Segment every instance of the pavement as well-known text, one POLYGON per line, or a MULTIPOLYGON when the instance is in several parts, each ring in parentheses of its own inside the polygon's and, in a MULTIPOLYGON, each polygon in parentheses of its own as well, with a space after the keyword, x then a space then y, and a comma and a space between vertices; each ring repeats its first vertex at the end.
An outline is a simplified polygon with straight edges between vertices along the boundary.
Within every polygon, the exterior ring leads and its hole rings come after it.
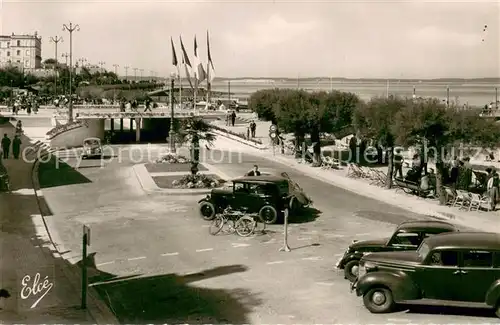
MULTIPOLYGON (((0 257, 0 288, 7 290, 11 294, 9 298, 0 299, 0 319, 6 323, 28 323, 32 324, 49 323, 72 323, 89 324, 99 322, 108 322, 114 318, 103 318, 101 313, 97 312, 95 297, 88 300, 88 309, 84 310, 80 308, 80 281, 76 278, 69 278, 68 274, 73 275, 81 272, 77 265, 71 265, 60 255, 52 244, 44 222, 40 207, 46 204, 42 195, 36 192, 36 178, 34 183, 32 176, 33 164, 20 160, 10 159, 2 160, 10 176, 11 188, 11 193, 0 193, 0 217, 1 227, 0 246, 2 250, 0 257), (29 290, 38 283, 43 284, 42 290, 29 290)), ((14 134, 14 128, 9 124, 5 124, 0 127, 0 133, 14 134)), ((29 144, 29 140, 23 137, 23 148, 29 144)))
POLYGON ((132 169, 140 155, 146 157, 146 147, 122 147, 121 156, 103 161, 85 161, 78 167, 76 158, 64 158, 67 167, 56 170, 48 164, 40 166, 40 183, 53 215, 46 218, 50 233, 59 251, 65 251, 64 258, 71 262, 81 260, 80 245, 81 228, 84 223, 92 230, 90 250, 93 265, 90 277, 92 285, 105 299, 121 323, 272 323, 289 324, 312 323, 486 323, 494 321, 490 313, 474 311, 453 311, 442 315, 428 310, 406 310, 386 315, 372 315, 363 307, 360 299, 349 293, 349 284, 334 270, 334 266, 352 240, 388 237, 400 222, 424 217, 384 203, 364 197, 309 176, 288 166, 248 152, 235 152, 237 143, 219 136, 212 151, 202 151, 201 160, 215 166, 231 177, 240 176, 257 163, 262 171, 272 172, 285 171, 304 188, 314 201, 314 209, 290 222, 289 241, 292 252, 281 252, 283 225, 270 225, 266 234, 245 238, 230 235, 212 236, 208 234, 208 224, 198 216, 196 201, 203 196, 189 195, 160 195, 143 191, 132 169))

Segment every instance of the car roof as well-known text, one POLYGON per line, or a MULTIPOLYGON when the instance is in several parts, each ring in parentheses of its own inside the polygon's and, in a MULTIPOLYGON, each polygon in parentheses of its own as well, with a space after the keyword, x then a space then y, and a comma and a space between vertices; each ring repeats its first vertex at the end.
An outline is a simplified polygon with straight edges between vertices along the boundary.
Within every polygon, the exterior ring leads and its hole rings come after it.
POLYGON ((491 249, 500 250, 500 234, 496 233, 480 232, 450 232, 427 238, 425 242, 432 249, 439 248, 480 249, 489 250, 491 249))
POLYGON ((279 176, 271 175, 263 175, 259 176, 245 176, 234 179, 232 180, 235 182, 263 182, 274 183, 278 182, 287 181, 287 179, 279 176))
POLYGON ((410 221, 404 222, 398 225, 397 230, 418 231, 430 231, 428 232, 437 231, 448 231, 452 232, 457 230, 453 224, 447 222, 435 220, 414 220, 410 221))

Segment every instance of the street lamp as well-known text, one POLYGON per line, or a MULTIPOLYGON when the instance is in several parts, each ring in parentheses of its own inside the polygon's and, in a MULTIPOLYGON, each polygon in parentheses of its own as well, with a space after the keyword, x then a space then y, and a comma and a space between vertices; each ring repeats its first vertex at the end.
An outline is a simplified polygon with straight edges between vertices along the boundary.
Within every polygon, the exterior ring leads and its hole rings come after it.
POLYGON ((117 70, 119 66, 118 64, 113 64, 113 66, 115 70, 114 73, 115 71, 115 75, 119 75, 117 73, 118 71, 117 70))
POLYGON ((137 72, 138 68, 133 68, 134 72, 134 82, 136 82, 137 76, 137 72))
POLYGON ((171 115, 170 120, 170 126, 169 135, 170 149, 171 153, 175 153, 176 149, 175 147, 174 130, 174 114, 173 95, 173 91, 176 75, 175 71, 170 74, 170 99, 169 97, 170 105, 170 111, 171 115))
POLYGON ((128 69, 131 67, 128 66, 126 66, 124 67, 125 71, 125 80, 129 81, 128 80, 128 69))
POLYGON ((142 82, 143 76, 144 69, 139 69, 141 77, 140 81, 141 80, 142 82))
POLYGON ((50 37, 50 41, 54 43, 55 45, 55 63, 54 67, 55 75, 55 87, 54 91, 56 97, 57 96, 57 92, 58 76, 57 67, 58 69, 58 44, 59 42, 63 42, 63 38, 58 36, 54 36, 56 37, 50 37))
POLYGON ((69 102, 68 119, 68 123, 74 122, 73 121, 73 112, 72 93, 72 77, 73 73, 72 58, 72 35, 74 31, 79 31, 80 29, 79 25, 77 24, 73 25, 72 21, 71 23, 70 21, 69 26, 63 23, 63 31, 68 31, 70 35, 70 66, 69 93, 69 102))
POLYGON ((101 73, 103 73, 104 72, 103 65, 106 63, 103 61, 99 61, 98 64, 100 65, 101 73))

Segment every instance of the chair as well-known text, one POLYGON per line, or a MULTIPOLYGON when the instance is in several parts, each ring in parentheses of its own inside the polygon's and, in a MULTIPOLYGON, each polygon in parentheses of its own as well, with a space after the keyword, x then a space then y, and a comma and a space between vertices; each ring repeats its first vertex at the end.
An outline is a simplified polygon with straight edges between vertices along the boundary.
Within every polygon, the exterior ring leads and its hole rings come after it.
POLYGON ((448 187, 444 187, 446 195, 446 205, 448 205, 452 206, 456 199, 456 194, 452 189, 448 187))
POLYGON ((321 166, 322 169, 336 169, 337 167, 337 163, 330 157, 326 156, 322 156, 321 159, 322 159, 321 166))
POLYGON ((476 193, 470 193, 471 198, 469 207, 469 211, 470 211, 474 208, 476 208, 476 211, 479 211, 483 204, 486 204, 486 207, 487 211, 491 211, 491 208, 490 197, 482 195, 480 195, 476 193))
POLYGON ((458 206, 460 203, 460 209, 466 207, 466 205, 470 205, 471 201, 471 193, 461 190, 456 190, 457 195, 453 204, 453 208, 454 206, 458 206))

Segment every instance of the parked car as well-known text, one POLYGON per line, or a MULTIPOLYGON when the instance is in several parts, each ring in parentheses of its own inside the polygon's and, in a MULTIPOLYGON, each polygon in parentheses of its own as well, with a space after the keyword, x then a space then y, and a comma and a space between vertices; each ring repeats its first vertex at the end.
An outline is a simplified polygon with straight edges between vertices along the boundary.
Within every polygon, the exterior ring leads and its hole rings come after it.
POLYGON ((281 211, 286 209, 290 200, 290 191, 288 179, 282 177, 267 175, 249 176, 233 179, 232 186, 220 189, 212 189, 211 193, 205 198, 199 201, 199 210, 202 217, 206 220, 212 220, 217 214, 222 212, 228 206, 235 210, 242 210, 243 208, 249 213, 258 213, 263 220, 269 224, 275 223, 281 215, 281 211))
POLYGON ((101 144, 101 140, 98 138, 88 138, 84 140, 83 145, 83 151, 82 158, 84 159, 89 158, 93 158, 97 157, 101 158, 103 154, 103 150, 101 144))
POLYGON ((342 257, 336 264, 336 268, 343 270, 345 278, 352 282, 355 281, 358 275, 358 265, 361 258, 366 254, 372 252, 416 250, 423 240, 429 236, 441 233, 459 231, 455 226, 447 222, 431 220, 421 220, 417 221, 409 221, 399 224, 391 237, 378 239, 359 241, 354 240, 342 257))
POLYGON ((472 232, 460 232, 443 234, 430 237, 423 241, 417 251, 372 253, 364 256, 360 262, 359 273, 359 278, 350 288, 359 296, 363 296, 364 305, 371 313, 384 313, 389 312, 398 304, 443 305, 450 306, 488 308, 494 309, 496 313, 500 318, 500 234, 496 233, 472 232))

